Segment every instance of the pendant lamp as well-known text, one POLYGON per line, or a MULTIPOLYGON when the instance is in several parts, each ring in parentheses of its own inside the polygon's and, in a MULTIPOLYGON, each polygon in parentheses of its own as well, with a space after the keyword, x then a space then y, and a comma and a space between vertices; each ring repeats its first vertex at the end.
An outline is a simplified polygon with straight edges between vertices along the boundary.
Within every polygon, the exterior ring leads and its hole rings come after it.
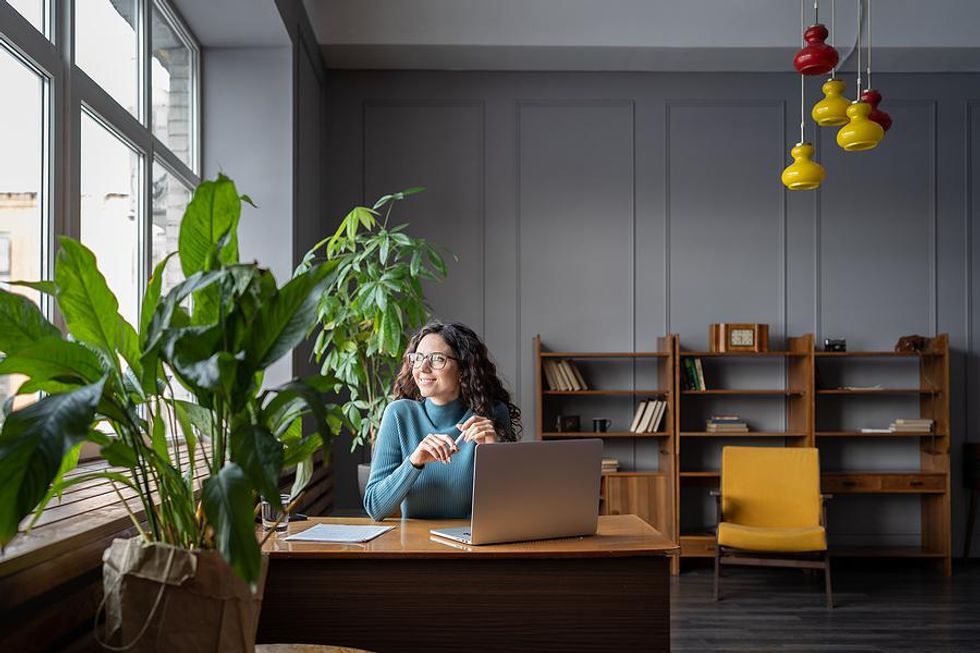
MULTIPOLYGON (((825 97, 814 105, 811 112, 811 117, 820 127, 841 126, 848 122, 846 111, 851 102, 843 94, 847 86, 842 80, 836 79, 836 65, 831 71, 831 77, 822 85, 821 89, 825 97)), ((831 45, 832 47, 835 33, 835 0, 832 0, 831 11, 831 45)))
MULTIPOLYGON (((792 148, 790 153, 793 159, 793 163, 786 167, 781 174, 781 181, 786 188, 793 191, 800 190, 813 190, 819 188, 826 175, 823 166, 813 160, 814 148, 812 144, 805 141, 805 77, 801 74, 800 79, 800 141, 792 148)), ((801 26, 804 22, 804 5, 801 0, 801 26)))
POLYGON ((835 67, 839 59, 839 55, 835 48, 825 43, 828 36, 828 29, 818 21, 818 2, 814 0, 815 18, 815 23, 806 29, 803 34, 805 46, 796 53, 793 63, 796 70, 803 75, 817 75, 827 73, 835 67))
POLYGON ((863 102, 867 102, 872 109, 869 115, 869 119, 879 124, 886 133, 892 125, 892 118, 888 113, 878 108, 878 104, 881 102, 882 96, 872 85, 872 67, 871 63, 872 53, 872 30, 871 21, 872 17, 871 6, 871 0, 868 0, 868 53, 867 76, 867 88, 861 93, 860 98, 863 102))
MULTIPOLYGON (((840 129, 836 137, 838 145, 846 151, 852 152, 869 150, 875 148, 884 136, 884 131, 881 125, 868 119, 873 107, 867 103, 857 99, 848 107, 846 114, 850 121, 840 129)), ((860 98, 861 91, 861 12, 858 11, 858 26, 857 49, 858 58, 857 67, 857 91, 860 98)))

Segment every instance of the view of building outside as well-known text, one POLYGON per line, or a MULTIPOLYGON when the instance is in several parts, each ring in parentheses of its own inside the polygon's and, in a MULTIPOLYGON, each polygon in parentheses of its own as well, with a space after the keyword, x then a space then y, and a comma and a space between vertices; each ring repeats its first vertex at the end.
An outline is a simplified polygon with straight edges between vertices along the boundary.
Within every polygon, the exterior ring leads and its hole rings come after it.
POLYGON ((139 100, 139 74, 137 36, 135 28, 136 0, 87 0, 75 3, 75 33, 74 47, 75 63, 121 105, 133 114, 138 116, 139 100))
MULTIPOLYGON (((0 78, 3 82, 4 99, 0 104, 0 123, 2 131, 2 154, 0 158, 0 283, 15 280, 35 280, 41 278, 43 257, 41 204, 43 152, 44 79, 0 46, 0 78)), ((0 377, 0 405, 14 394, 24 380, 21 376, 0 377)), ((11 290, 38 301, 38 294, 30 289, 13 286, 11 290)))

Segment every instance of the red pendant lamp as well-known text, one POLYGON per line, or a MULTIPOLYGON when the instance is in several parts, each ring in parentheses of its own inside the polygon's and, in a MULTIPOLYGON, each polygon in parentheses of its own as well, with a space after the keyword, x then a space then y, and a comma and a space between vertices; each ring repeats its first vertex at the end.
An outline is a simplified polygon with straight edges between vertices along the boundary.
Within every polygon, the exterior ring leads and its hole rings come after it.
POLYGON ((888 113, 878 108, 878 105, 882 99, 880 92, 873 88, 871 75, 872 31, 871 23, 872 17, 871 4, 871 0, 867 0, 868 4, 867 38, 868 42, 867 88, 860 95, 861 101, 868 103, 872 109, 868 117, 872 121, 878 123, 886 133, 892 125, 892 118, 888 113))
POLYGON ((827 29, 818 19, 818 1, 814 0, 815 18, 815 23, 804 30, 803 37, 806 43, 804 47, 796 53, 793 61, 795 69, 802 75, 821 75, 830 71, 838 64, 839 54, 835 48, 825 43, 829 33, 827 29))

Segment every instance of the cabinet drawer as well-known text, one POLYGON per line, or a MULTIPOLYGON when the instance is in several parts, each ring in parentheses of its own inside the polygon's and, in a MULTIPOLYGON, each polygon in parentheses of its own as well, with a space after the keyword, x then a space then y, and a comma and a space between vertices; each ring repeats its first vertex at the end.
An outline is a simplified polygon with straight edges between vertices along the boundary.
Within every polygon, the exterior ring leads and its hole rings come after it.
POLYGON ((945 477, 941 474, 896 474, 883 477, 882 482, 882 487, 885 491, 896 492, 945 492, 945 477))
POLYGON ((844 493, 867 492, 876 492, 882 490, 882 480, 881 475, 826 474, 822 476, 821 485, 823 493, 844 493))

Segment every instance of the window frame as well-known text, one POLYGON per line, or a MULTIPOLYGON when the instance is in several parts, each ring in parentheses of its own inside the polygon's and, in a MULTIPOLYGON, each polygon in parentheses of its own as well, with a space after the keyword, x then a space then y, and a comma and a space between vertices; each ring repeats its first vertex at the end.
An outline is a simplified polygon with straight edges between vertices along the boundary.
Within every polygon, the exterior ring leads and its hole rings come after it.
MULTIPOLYGON (((74 63, 74 0, 48 0, 45 9, 50 37, 39 31, 13 7, 0 0, 0 41, 19 59, 45 79, 43 131, 43 167, 41 197, 42 240, 44 247, 41 278, 52 278, 57 236, 80 237, 81 115, 83 110, 124 141, 138 153, 141 161, 139 219, 141 278, 137 280, 138 296, 142 296, 151 273, 152 167, 156 161, 192 190, 200 183, 201 141, 201 48, 186 23, 168 0, 136 0, 139 83, 139 113, 135 116, 121 105, 74 63), (190 166, 152 134, 152 18, 154 7, 191 52, 190 97, 190 166)), ((60 324, 61 318, 46 300, 42 307, 48 316, 60 324)))

